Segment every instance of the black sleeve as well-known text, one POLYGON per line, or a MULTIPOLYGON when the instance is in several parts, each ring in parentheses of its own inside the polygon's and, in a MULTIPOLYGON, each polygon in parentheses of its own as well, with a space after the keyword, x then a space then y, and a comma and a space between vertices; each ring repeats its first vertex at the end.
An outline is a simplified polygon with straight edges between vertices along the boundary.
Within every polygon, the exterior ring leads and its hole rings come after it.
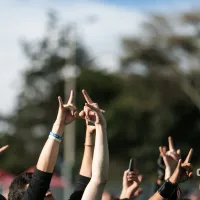
POLYGON ((80 175, 79 175, 77 183, 76 183, 74 192, 72 193, 69 199, 70 200, 81 200, 86 187, 87 187, 88 183, 90 182, 91 178, 80 175))
POLYGON ((161 187, 164 182, 165 181, 158 180, 157 181, 162 181, 158 184, 156 181, 155 185, 154 189, 154 193, 156 193, 160 187, 161 187))
POLYGON ((35 200, 44 199, 45 195, 48 190, 50 186, 51 179, 53 174, 41 171, 36 168, 35 168, 32 179, 31 180, 30 184, 27 190, 24 195, 23 200, 35 200))
POLYGON ((171 200, 175 200, 179 199, 177 194, 178 190, 177 188, 173 193, 169 199, 171 200))

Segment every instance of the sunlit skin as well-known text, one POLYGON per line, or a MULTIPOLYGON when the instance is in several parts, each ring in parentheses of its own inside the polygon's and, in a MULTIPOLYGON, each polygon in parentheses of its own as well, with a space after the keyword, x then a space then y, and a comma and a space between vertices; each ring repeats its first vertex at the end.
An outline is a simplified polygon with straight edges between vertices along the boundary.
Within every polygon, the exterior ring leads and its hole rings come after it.
POLYGON ((46 196, 45 194, 44 200, 55 200, 54 196, 53 195, 50 190, 48 192, 47 190, 46 196))

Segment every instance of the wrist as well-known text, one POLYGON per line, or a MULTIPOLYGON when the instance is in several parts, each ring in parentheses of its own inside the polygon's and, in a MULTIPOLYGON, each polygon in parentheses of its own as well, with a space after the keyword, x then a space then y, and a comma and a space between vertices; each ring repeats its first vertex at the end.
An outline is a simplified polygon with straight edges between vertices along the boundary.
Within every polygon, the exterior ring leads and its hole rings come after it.
POLYGON ((52 132, 58 135, 62 136, 62 135, 64 131, 64 125, 60 123, 56 122, 55 122, 52 128, 52 132))
POLYGON ((130 195, 127 191, 127 189, 123 188, 120 196, 120 199, 130 199, 131 197, 131 193, 130 195))
POLYGON ((94 137, 95 131, 95 129, 91 130, 87 127, 86 128, 86 137, 94 137))
POLYGON ((126 197, 126 193, 124 189, 123 189, 121 193, 119 198, 121 199, 125 199, 126 197))
POLYGON ((170 178, 172 174, 172 170, 170 168, 166 167, 165 172, 165 178, 164 179, 166 180, 170 178))
POLYGON ((95 138, 93 137, 86 137, 85 140, 85 144, 90 145, 94 145, 95 143, 95 138))
POLYGON ((178 185, 170 181, 170 179, 169 179, 167 180, 166 180, 160 188, 159 187, 158 193, 164 198, 168 199, 177 188, 178 185))
POLYGON ((97 123, 96 125, 95 123, 96 130, 99 129, 104 129, 102 130, 106 131, 107 126, 108 125, 104 124, 97 123))
POLYGON ((176 177, 175 179, 172 174, 172 176, 168 179, 170 183, 174 184, 178 184, 179 183, 176 177))

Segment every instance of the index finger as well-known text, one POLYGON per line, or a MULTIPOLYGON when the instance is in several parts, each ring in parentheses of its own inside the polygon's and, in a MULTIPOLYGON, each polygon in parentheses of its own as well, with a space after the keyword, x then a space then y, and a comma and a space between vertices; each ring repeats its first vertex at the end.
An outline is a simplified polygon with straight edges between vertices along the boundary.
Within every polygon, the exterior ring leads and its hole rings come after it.
POLYGON ((74 98, 74 90, 71 90, 70 95, 68 102, 68 104, 73 104, 74 98))
POLYGON ((184 162, 185 163, 190 163, 193 152, 193 148, 192 150, 191 148, 184 162))
POLYGON ((174 150, 175 149, 174 146, 173 141, 171 136, 168 137, 169 150, 174 150))
POLYGON ((7 145, 0 148, 0 153, 6 150, 9 146, 7 145))
POLYGON ((82 90, 82 92, 87 103, 89 104, 93 103, 93 102, 85 90, 82 90))
POLYGON ((163 152, 163 147, 160 146, 159 149, 161 157, 164 157, 165 155, 164 150, 163 152))
POLYGON ((86 104, 86 106, 90 108, 92 110, 98 113, 101 111, 97 108, 89 104, 86 104))

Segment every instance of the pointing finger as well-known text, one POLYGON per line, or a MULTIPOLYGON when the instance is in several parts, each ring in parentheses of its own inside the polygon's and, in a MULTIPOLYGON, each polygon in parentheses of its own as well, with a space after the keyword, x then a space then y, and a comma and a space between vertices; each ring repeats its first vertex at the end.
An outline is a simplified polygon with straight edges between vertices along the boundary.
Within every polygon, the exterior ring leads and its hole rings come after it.
POLYGON ((193 152, 193 148, 192 150, 191 148, 184 162, 185 163, 190 163, 193 152))
POLYGON ((73 104, 74 100, 74 90, 71 90, 70 95, 68 102, 68 104, 73 104))
POLYGON ((171 136, 169 136, 168 139, 169 146, 169 150, 174 150, 175 149, 174 146, 173 141, 171 136))
POLYGON ((82 92, 86 101, 88 104, 92 104, 93 102, 85 90, 82 90, 82 92))

